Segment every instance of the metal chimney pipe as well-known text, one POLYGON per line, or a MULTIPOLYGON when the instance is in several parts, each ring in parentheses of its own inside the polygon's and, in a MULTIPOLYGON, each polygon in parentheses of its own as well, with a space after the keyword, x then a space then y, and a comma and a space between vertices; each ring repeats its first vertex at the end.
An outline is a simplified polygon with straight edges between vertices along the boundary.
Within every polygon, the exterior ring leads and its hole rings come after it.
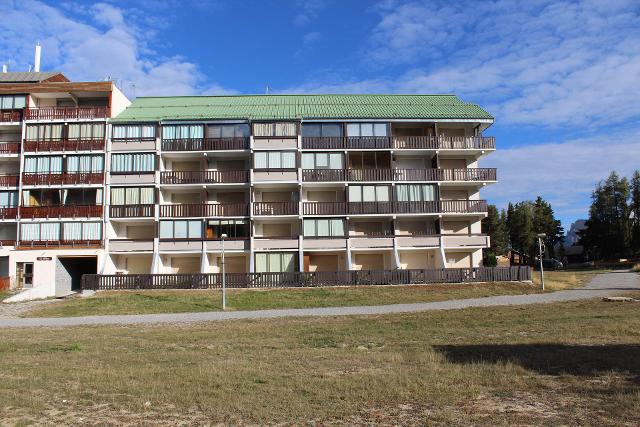
POLYGON ((35 49, 34 66, 34 72, 40 72, 41 52, 41 47, 39 43, 39 41, 36 45, 35 49))
POLYGON ((3 73, 7 73, 8 71, 8 66, 7 64, 3 64, 2 67, 2 71, 3 73))

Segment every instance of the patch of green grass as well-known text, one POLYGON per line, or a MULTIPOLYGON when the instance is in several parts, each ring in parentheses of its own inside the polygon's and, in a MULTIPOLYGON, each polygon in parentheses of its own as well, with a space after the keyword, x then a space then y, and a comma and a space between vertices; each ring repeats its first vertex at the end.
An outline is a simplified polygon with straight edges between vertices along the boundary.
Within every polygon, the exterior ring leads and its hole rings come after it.
POLYGON ((639 425, 640 419, 640 311, 637 304, 590 301, 376 316, 216 322, 186 325, 156 325, 13 329, 0 330, 0 358, 4 361, 0 374, 0 418, 7 424, 42 422, 65 425, 81 420, 88 424, 300 424, 543 425, 639 425))
MULTIPOLYGON (((538 291, 529 285, 520 283, 487 283, 481 284, 399 286, 347 287, 291 289, 253 290, 249 289, 231 290, 227 292, 227 305, 230 310, 259 310, 263 309, 374 305, 437 301, 451 299, 480 297, 497 295, 533 293, 538 291)), ((221 309, 221 290, 201 291, 168 291, 154 290, 152 291, 134 291, 100 292, 90 298, 74 298, 51 305, 44 305, 27 314, 32 317, 51 317, 120 314, 141 314, 216 311, 221 309)))

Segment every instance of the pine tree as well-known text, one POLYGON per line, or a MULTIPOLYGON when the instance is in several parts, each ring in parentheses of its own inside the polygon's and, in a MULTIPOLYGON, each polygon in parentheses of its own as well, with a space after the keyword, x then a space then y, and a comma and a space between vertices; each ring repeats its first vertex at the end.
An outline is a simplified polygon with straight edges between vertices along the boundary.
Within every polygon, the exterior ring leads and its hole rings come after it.
POLYGON ((631 178, 630 189, 630 202, 629 209, 631 220, 630 229, 631 227, 631 239, 630 244, 632 255, 640 255, 640 170, 636 170, 631 178))
POLYGON ((490 238, 491 245, 488 249, 487 254, 496 255, 505 255, 508 249, 508 234, 506 228, 506 224, 504 224, 504 212, 501 218, 495 205, 488 205, 488 216, 481 221, 482 228, 482 233, 487 234, 490 238))

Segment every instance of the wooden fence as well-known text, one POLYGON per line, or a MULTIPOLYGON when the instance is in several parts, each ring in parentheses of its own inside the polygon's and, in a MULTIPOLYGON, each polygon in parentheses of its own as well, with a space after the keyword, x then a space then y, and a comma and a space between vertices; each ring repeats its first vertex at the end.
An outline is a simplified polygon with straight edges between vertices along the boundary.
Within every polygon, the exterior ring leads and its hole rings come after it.
MULTIPOLYGON (((531 269, 527 266, 497 267, 393 270, 365 271, 305 272, 264 273, 226 273, 226 286, 230 288, 281 288, 304 287, 342 286, 401 285, 443 283, 458 283, 512 281, 524 281, 531 280, 531 269)), ((222 273, 211 273, 209 274, 145 274, 111 275, 87 274, 82 277, 82 288, 90 290, 162 289, 218 289, 222 287, 222 273)))

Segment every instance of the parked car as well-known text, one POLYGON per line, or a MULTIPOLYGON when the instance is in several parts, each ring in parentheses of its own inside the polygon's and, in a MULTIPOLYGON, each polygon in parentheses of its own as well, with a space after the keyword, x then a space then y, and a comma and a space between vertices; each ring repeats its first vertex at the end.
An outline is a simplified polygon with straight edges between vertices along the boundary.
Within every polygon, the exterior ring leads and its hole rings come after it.
POLYGON ((552 270, 561 269, 563 268, 563 263, 558 260, 554 259, 543 259, 542 264, 544 269, 552 270))

